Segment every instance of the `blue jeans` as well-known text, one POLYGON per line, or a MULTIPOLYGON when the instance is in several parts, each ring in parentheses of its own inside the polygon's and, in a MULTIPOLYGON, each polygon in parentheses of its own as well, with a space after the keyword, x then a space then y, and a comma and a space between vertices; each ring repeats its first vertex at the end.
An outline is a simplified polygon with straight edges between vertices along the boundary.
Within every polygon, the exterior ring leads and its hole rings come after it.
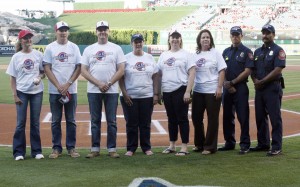
POLYGON ((65 117, 66 121, 66 146, 67 150, 70 150, 75 148, 76 142, 76 124, 75 119, 76 115, 77 99, 77 94, 71 94, 71 98, 69 102, 65 104, 60 103, 59 100, 62 96, 59 94, 50 94, 49 100, 50 104, 50 107, 52 115, 52 121, 51 125, 52 135, 52 141, 53 147, 51 148, 58 150, 61 154, 62 150, 62 146, 61 141, 62 137, 61 124, 63 108, 64 108, 65 117))
POLYGON ((20 105, 16 105, 17 117, 17 123, 15 131, 13 138, 13 153, 14 157, 20 156, 24 156, 25 158, 26 150, 26 140, 25 131, 27 114, 27 110, 28 102, 30 105, 30 134, 31 152, 31 156, 34 157, 38 154, 41 154, 42 152, 40 136, 40 115, 42 103, 43 96, 43 92, 42 92, 35 94, 28 94, 18 91, 17 92, 18 96, 22 102, 22 104, 20 105))
POLYGON ((138 147, 138 141, 140 138, 140 145, 143 152, 145 152, 152 149, 151 148, 150 138, 151 132, 151 120, 153 109, 153 97, 135 99, 131 99, 133 103, 133 105, 132 106, 128 106, 125 102, 123 97, 120 97, 120 99, 122 106, 126 122, 127 145, 127 151, 130 151, 135 152, 138 147))
POLYGON ((114 94, 98 93, 89 93, 87 94, 88 98, 91 121, 92 143, 91 151, 94 152, 100 152, 101 130, 102 107, 103 101, 104 101, 105 110, 107 123, 107 144, 108 152, 116 152, 116 144, 117 132, 116 115, 117 111, 118 99, 119 94, 118 93, 114 94))

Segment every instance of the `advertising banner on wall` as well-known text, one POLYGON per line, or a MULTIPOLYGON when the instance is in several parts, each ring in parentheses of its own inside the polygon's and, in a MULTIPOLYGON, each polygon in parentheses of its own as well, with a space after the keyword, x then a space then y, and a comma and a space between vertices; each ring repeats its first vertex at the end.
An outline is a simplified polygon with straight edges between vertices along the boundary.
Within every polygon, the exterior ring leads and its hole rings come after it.
POLYGON ((15 46, 11 45, 0 45, 0 56, 12 56, 15 52, 15 46))

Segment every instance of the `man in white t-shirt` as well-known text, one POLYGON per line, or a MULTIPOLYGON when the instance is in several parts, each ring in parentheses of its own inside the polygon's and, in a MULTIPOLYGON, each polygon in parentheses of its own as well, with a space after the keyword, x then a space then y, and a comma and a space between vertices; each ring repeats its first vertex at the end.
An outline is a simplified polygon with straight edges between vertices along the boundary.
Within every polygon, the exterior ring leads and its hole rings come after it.
POLYGON ((119 156, 116 151, 116 141, 117 131, 116 116, 119 93, 117 81, 123 76, 124 72, 126 59, 121 47, 108 41, 109 29, 109 25, 107 21, 99 21, 96 25, 96 33, 98 38, 97 42, 87 47, 83 52, 81 64, 82 64, 81 69, 82 76, 88 80, 87 90, 91 120, 92 141, 91 152, 85 158, 93 158, 100 155, 101 124, 102 112, 102 104, 104 101, 107 124, 107 146, 110 158, 118 158, 119 156))
POLYGON ((52 135, 53 150, 49 157, 54 159, 61 155, 62 152, 61 137, 62 139, 61 124, 63 109, 64 108, 66 123, 66 147, 70 156, 74 158, 81 156, 75 151, 76 137, 76 125, 75 118, 77 102, 77 79, 80 74, 80 66, 81 54, 78 46, 72 42, 68 41, 69 31, 70 28, 66 22, 61 21, 61 22, 56 23, 55 28, 56 36, 57 40, 48 45, 45 50, 43 61, 45 72, 49 80, 48 84, 49 88, 49 99, 52 116, 52 121, 51 125, 52 135))

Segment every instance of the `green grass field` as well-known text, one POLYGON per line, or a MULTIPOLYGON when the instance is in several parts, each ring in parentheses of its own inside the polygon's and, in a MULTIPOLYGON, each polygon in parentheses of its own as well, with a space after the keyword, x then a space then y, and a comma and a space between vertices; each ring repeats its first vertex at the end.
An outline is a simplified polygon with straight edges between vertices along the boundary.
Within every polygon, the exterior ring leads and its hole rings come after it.
MULTIPOLYGON (((86 148, 78 150, 82 156, 76 159, 73 159, 65 155, 57 159, 53 160, 46 158, 43 160, 36 160, 31 158, 27 158, 23 161, 15 162, 12 157, 12 151, 10 147, 0 147, 0 169, 1 173, 0 178, 1 182, 0 186, 37 186, 41 187, 46 186, 52 187, 59 186, 70 186, 74 187, 89 186, 113 187, 118 186, 128 186, 133 179, 140 177, 158 177, 177 185, 207 185, 211 186, 246 187, 298 187, 300 184, 299 172, 300 174, 300 136, 283 140, 284 153, 277 157, 266 157, 264 153, 251 153, 244 155, 238 155, 237 151, 219 152, 216 154, 208 156, 204 156, 198 153, 192 153, 185 157, 177 157, 173 155, 167 155, 161 154, 162 148, 154 148, 154 156, 148 157, 138 151, 132 158, 123 156, 118 159, 113 159, 106 156, 106 150, 103 150, 100 157, 93 159, 87 159, 83 157, 89 152, 86 148)), ((45 148, 43 150, 45 155, 50 154, 51 149, 45 148)), ((119 153, 124 154, 126 149, 120 149, 119 153)))
POLYGON ((158 31, 169 27, 175 23, 183 17, 189 14, 197 9, 197 6, 189 6, 185 7, 170 7, 158 8, 154 11, 137 12, 125 13, 120 12, 108 13, 81 14, 63 14, 58 18, 67 22, 72 27, 72 31, 94 31, 96 23, 101 20, 106 20, 109 22, 111 30, 118 29, 128 29, 151 30, 158 31))

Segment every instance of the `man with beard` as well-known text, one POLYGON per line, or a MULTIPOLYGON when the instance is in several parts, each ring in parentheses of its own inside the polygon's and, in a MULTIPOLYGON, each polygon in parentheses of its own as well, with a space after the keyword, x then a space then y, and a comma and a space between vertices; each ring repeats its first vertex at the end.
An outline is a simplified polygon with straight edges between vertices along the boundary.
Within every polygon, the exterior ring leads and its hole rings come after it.
POLYGON ((281 102, 283 93, 282 88, 284 88, 284 83, 282 75, 282 69, 285 68, 286 62, 286 55, 284 51, 281 47, 274 43, 275 32, 275 28, 271 25, 266 25, 262 27, 262 41, 264 42, 263 46, 255 50, 254 57, 254 63, 255 65, 254 70, 251 76, 255 87, 255 108, 257 131, 257 135, 258 143, 256 147, 250 149, 250 151, 268 151, 266 156, 274 156, 279 155, 282 151, 282 121, 280 107, 281 109, 281 102), (272 137, 271 150, 270 147, 270 135, 268 121, 268 115, 271 121, 272 131, 272 137))

